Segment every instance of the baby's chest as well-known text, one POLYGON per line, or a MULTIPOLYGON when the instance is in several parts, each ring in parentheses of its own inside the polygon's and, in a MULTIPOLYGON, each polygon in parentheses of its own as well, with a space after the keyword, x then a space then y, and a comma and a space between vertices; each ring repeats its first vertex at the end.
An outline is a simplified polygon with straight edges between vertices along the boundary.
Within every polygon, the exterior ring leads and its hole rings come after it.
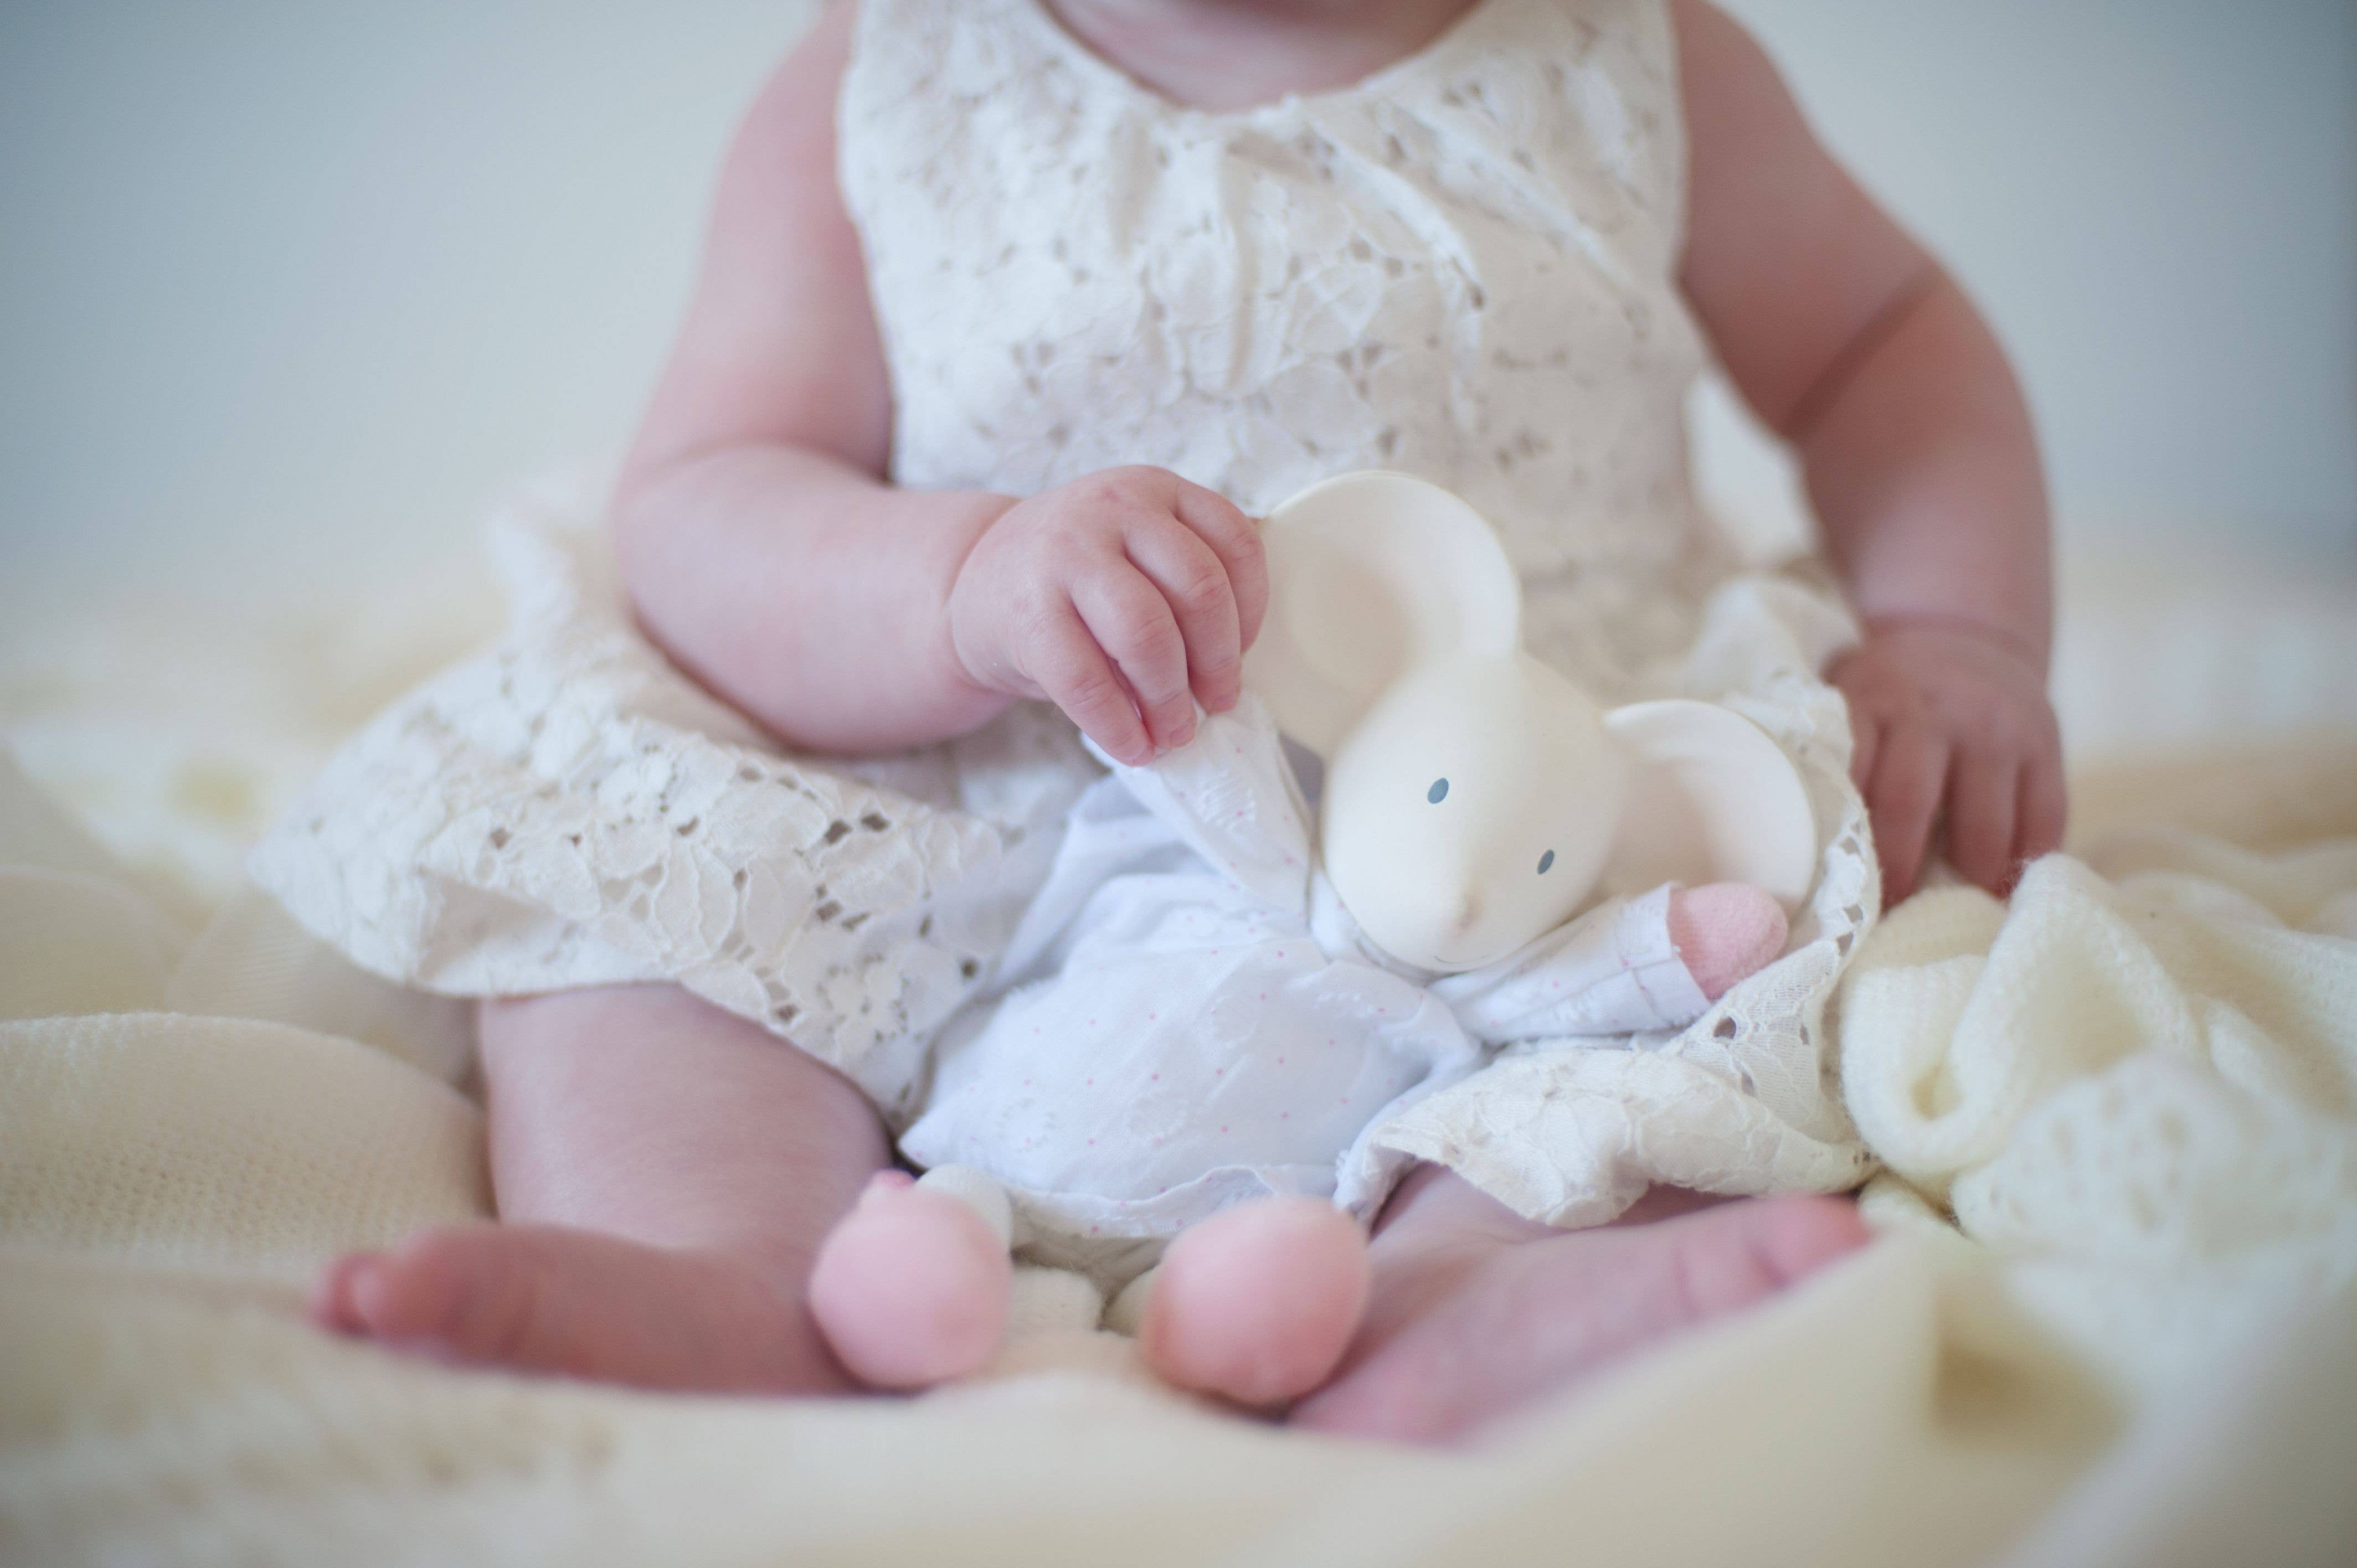
POLYGON ((1242 467, 1290 467, 1267 482, 1289 489, 1347 464, 1405 466, 1463 483, 1469 467, 1538 459, 1566 438, 1547 418, 1591 390, 1677 372, 1692 341, 1634 267, 1614 265, 1534 172, 1497 188, 1464 191, 1414 178, 1319 136, 1171 144, 1153 140, 1060 176, 994 159, 974 181, 936 182, 876 219, 870 266, 894 377, 904 478, 958 483, 1006 473, 1045 483, 1112 461, 1158 461, 1211 483, 1242 467))

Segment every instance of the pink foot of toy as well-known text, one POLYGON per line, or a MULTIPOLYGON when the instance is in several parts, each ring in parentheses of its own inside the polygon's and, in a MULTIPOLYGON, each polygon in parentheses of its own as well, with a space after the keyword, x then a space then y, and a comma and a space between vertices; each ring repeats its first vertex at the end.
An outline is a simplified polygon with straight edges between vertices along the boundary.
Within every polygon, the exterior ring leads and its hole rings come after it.
POLYGON ((1364 1309, 1371 1277, 1366 1240, 1359 1226, 1329 1203, 1307 1197, 1277 1197, 1237 1205, 1189 1229, 1169 1246, 1152 1284, 1138 1340, 1146 1359, 1157 1374, 1174 1385, 1216 1395, 1250 1407, 1272 1406, 1300 1397, 1327 1380, 1349 1347, 1364 1309))
POLYGON ((1774 897, 1760 888, 1742 884, 1722 883, 1673 892, 1667 916, 1671 940, 1704 996, 1715 1002, 1740 980, 1759 971, 1781 954, 1788 935, 1788 920, 1774 897))
POLYGON ((869 1387, 891 1390, 924 1389, 977 1371, 997 1349, 1006 1327, 1013 1271, 1006 1242, 973 1206, 941 1190, 917 1186, 903 1172, 883 1172, 871 1181, 856 1207, 825 1239, 810 1280, 810 1308, 829 1346, 852 1375, 869 1387))

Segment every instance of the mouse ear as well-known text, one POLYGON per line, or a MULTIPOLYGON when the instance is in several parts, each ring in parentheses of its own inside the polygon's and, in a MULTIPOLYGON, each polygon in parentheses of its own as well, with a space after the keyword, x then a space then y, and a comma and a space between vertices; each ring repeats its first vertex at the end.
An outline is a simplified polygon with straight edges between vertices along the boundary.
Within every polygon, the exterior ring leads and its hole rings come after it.
POLYGON ((1673 882, 1690 886, 1730 880, 1762 887, 1792 911, 1806 897, 1814 879, 1819 854, 1817 829, 1804 784, 1793 762, 1762 729, 1729 709, 1701 701, 1670 700, 1631 704, 1607 714, 1604 724, 1628 754, 1628 781, 1619 837, 1600 885, 1609 894, 1633 896, 1673 882))
POLYGON ((1519 646, 1520 582, 1492 528, 1475 510, 1441 488, 1405 474, 1365 470, 1315 485, 1273 510, 1262 527, 1270 582, 1270 605, 1259 637, 1244 660, 1244 684, 1261 696, 1281 732, 1328 759, 1379 694, 1409 670, 1451 653, 1509 655, 1519 646))

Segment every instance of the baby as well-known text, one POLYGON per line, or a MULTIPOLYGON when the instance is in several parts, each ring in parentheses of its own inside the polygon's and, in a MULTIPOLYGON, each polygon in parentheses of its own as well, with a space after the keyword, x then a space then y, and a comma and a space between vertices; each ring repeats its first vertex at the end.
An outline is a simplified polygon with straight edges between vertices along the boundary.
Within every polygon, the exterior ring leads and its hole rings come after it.
MULTIPOLYGON (((618 487, 613 521, 623 582, 643 633, 703 688, 797 756, 937 757, 948 794, 985 818, 1021 769, 1064 781, 998 813, 1044 844, 1093 774, 1046 704, 1129 768, 1169 756, 1231 708, 1270 592, 1253 516, 1316 479, 1357 467, 1404 468, 1462 494, 1495 524, 1523 577, 1532 650, 1611 702, 1717 628, 1704 605, 1730 567, 1685 494, 1679 406, 1706 338, 1754 409, 1794 445, 1861 633, 1824 672, 1846 699, 1885 898, 1904 897, 1934 849, 1992 890, 2061 837, 2058 736, 2044 692, 2050 598, 2042 487, 2027 415, 1997 345, 1957 288, 1819 149, 1759 48, 1705 0, 837 0, 761 94, 726 166, 696 301, 618 487)), ((879 997, 875 968, 740 995, 677 942, 632 942, 662 903, 607 879, 584 895, 608 913, 544 937, 540 969, 444 952, 443 987, 487 995, 479 1038, 500 1221, 339 1261, 314 1303, 325 1325, 457 1359, 682 1390, 818 1392, 925 1381, 972 1362, 970 1287, 988 1261, 942 1238, 963 1223, 891 1163, 933 1081, 911 1047, 946 1015, 879 997), (894 1046, 822 1047, 887 1013, 894 1046)), ((1711 1200, 1659 1187, 1609 1225, 1559 1231, 1497 1201, 1436 1154, 1377 1197, 1372 1228, 1318 1197, 1270 1196, 1221 1208, 1169 1245, 1146 1315, 1145 1355, 1170 1380, 1337 1431, 1439 1439, 1469 1430, 1668 1333, 1759 1300, 1862 1241, 1854 1211, 1830 1197, 1711 1200)), ((848 937, 844 874, 806 899, 836 942, 937 957, 955 920, 886 883, 949 889, 963 843, 870 811, 819 812, 810 843, 733 870, 739 896, 812 864, 877 867, 848 937)), ((844 800, 881 764, 791 770, 682 683, 654 716, 591 741, 539 720, 517 755, 689 751, 726 787, 844 800)), ((1756 934, 1704 889, 1671 896, 1668 931, 1701 993, 1715 996, 1756 961, 1756 934)), ((571 845, 631 811, 618 762, 572 808, 571 845)), ((942 968, 973 1001, 996 951, 942 968)), ((463 903, 479 938, 497 900, 463 903)))

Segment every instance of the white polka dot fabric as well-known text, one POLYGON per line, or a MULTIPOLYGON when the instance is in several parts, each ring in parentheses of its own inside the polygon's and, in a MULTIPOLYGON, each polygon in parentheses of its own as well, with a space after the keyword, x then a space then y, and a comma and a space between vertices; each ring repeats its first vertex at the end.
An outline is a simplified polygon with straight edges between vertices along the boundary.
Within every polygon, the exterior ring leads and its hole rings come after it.
POLYGON ((1406 1161, 1372 1134, 1409 1108, 1474 1073, 1498 1045, 1673 1028, 1707 1009, 1668 936, 1666 888, 1637 900, 1610 900, 1490 969, 1439 977, 1401 965, 1370 945, 1315 865, 1312 821, 1265 709, 1249 696, 1233 714, 1207 718, 1195 742, 1145 769, 1118 768, 1079 802, 1054 870, 1004 961, 1004 1000, 976 1005, 944 1031, 926 1111, 901 1140, 916 1162, 983 1169, 1007 1186, 1029 1254, 1092 1270, 1115 1288, 1157 1241, 1237 1199, 1281 1192, 1325 1197, 1370 1218, 1406 1161))

